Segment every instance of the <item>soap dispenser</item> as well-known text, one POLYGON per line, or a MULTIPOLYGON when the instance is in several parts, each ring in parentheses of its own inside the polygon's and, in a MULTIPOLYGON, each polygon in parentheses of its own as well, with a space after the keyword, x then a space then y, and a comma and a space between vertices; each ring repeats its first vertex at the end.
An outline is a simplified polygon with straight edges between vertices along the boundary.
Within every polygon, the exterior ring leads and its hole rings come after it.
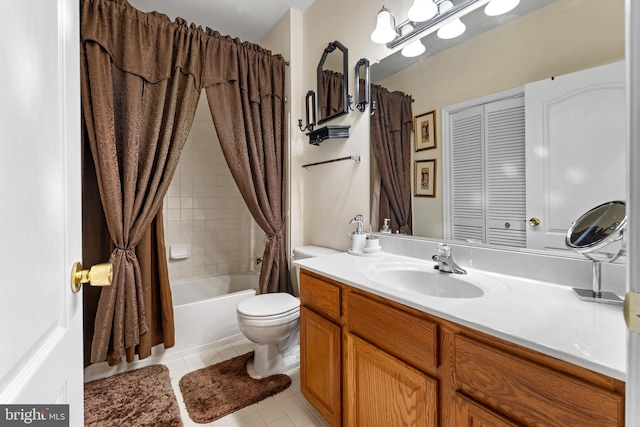
POLYGON ((389 226, 390 219, 388 218, 384 218, 384 223, 380 231, 382 233, 391 233, 391 230, 389 226))
POLYGON ((363 229, 363 215, 357 215, 347 224, 347 233, 348 237, 352 240, 352 246, 350 250, 353 252, 362 253, 365 246, 366 239, 366 235, 363 229), (349 232, 351 224, 355 224, 353 223, 357 224, 356 229, 353 233, 349 232))

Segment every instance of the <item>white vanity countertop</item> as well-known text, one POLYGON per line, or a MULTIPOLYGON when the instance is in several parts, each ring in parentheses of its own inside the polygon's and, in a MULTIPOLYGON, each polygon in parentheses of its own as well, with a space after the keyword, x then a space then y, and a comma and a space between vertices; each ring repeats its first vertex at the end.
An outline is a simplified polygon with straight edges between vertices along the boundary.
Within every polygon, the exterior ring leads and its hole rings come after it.
POLYGON ((466 269, 471 273, 489 276, 507 285, 504 291, 485 294, 482 298, 461 299, 443 298, 411 293, 385 287, 370 280, 362 273, 366 266, 387 262, 405 262, 435 265, 434 262, 390 254, 374 257, 362 257, 342 253, 294 261, 295 265, 338 281, 462 325, 469 327, 626 382, 626 328, 621 307, 580 301, 574 296, 571 287, 471 269, 466 269))

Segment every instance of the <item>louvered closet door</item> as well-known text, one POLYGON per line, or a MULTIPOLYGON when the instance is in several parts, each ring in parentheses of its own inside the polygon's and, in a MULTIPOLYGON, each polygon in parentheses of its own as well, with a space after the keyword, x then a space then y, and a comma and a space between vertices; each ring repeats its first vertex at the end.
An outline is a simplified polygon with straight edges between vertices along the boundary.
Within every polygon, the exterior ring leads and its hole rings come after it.
POLYGON ((483 146, 484 120, 484 113, 482 105, 466 109, 452 114, 450 118, 451 164, 451 190, 452 238, 456 240, 485 242, 485 227, 483 177, 484 150, 483 146))
POLYGON ((526 202, 525 159, 525 128, 524 97, 518 97, 485 105, 486 135, 485 153, 486 157, 485 175, 487 200, 486 237, 486 243, 516 247, 526 247, 526 202))

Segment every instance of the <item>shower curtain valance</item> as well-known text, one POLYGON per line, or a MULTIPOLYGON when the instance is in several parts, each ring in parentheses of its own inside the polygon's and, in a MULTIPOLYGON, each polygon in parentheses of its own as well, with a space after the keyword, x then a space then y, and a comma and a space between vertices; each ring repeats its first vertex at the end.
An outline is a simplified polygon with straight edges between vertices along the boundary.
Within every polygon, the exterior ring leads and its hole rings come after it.
POLYGON ((152 346, 164 342, 166 348, 174 345, 173 316, 160 209, 193 121, 201 89, 208 87, 215 98, 209 97, 210 108, 217 109, 216 128, 231 169, 252 171, 249 179, 236 180, 255 219, 269 236, 263 270, 264 288, 269 291, 291 291, 286 252, 283 241, 285 197, 284 158, 284 58, 258 46, 191 25, 179 18, 172 21, 164 14, 139 12, 124 0, 81 0, 81 66, 82 103, 86 137, 95 169, 84 175, 93 178, 93 187, 83 185, 83 200, 100 199, 85 206, 100 206, 103 212, 83 214, 83 218, 100 218, 101 226, 83 225, 83 263, 89 265, 109 257, 114 264, 113 286, 99 290, 96 307, 89 307, 96 315, 89 335, 91 364, 107 360, 112 364, 120 363, 123 357, 132 362, 136 352, 142 358, 150 355, 152 346), (110 238, 111 244, 85 250, 93 242, 110 238), (270 130, 264 136, 258 131, 263 121, 270 130), (238 105, 245 102, 258 108, 248 109, 238 105), (244 157, 248 152, 251 157, 250 167, 244 157), (242 169, 233 166, 242 162, 242 169), (245 129, 244 122, 252 124, 245 129))
POLYGON ((151 83, 156 83, 170 78, 175 68, 179 68, 182 73, 191 75, 194 79, 197 88, 202 89, 201 77, 203 66, 203 49, 207 36, 200 28, 192 24, 189 26, 181 17, 172 22, 167 15, 156 12, 144 13, 134 8, 125 0, 84 0, 81 12, 81 36, 84 44, 91 42, 98 44, 108 53, 114 65, 122 70, 140 77, 151 83))
POLYGON ((83 0, 81 24, 81 35, 83 43, 93 42, 101 46, 112 59, 113 65, 129 73, 137 75, 152 84, 170 78, 175 68, 179 68, 182 73, 191 75, 200 90, 212 85, 232 81, 240 81, 241 87, 247 88, 247 76, 241 76, 238 61, 238 51, 245 52, 252 60, 264 65, 264 58, 285 62, 283 57, 259 46, 227 35, 223 36, 217 31, 192 24, 179 17, 172 21, 167 15, 156 12, 143 12, 133 8, 126 0, 83 0))

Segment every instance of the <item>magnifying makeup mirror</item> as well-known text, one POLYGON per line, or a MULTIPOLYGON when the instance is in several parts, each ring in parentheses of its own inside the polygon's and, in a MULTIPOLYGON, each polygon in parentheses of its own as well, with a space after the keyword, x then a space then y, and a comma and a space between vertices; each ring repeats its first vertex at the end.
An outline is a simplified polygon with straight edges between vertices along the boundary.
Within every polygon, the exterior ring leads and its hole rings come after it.
POLYGON ((610 304, 617 304, 622 305, 623 301, 615 293, 601 290, 601 263, 606 262, 612 262, 625 253, 623 234, 627 219, 625 207, 625 203, 621 201, 611 201, 595 207, 584 214, 573 223, 566 235, 565 242, 566 246, 582 254, 592 261, 593 278, 592 283, 592 289, 572 288, 579 299, 586 301, 610 304))

